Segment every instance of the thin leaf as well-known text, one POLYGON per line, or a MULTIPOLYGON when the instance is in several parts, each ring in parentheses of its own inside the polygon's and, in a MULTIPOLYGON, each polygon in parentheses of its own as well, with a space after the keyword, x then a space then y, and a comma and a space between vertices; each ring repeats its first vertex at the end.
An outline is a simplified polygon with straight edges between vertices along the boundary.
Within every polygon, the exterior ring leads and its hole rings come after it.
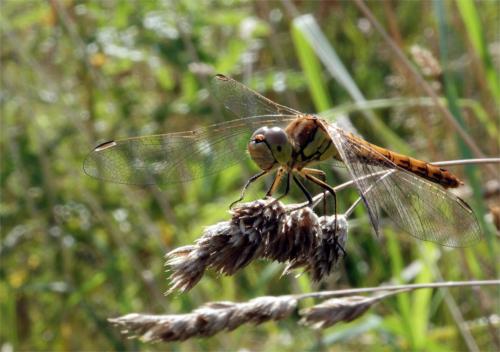
POLYGON ((298 56, 306 77, 308 85, 315 107, 319 111, 323 111, 331 108, 333 105, 330 99, 323 81, 323 77, 320 64, 307 40, 302 32, 295 26, 292 29, 292 37, 295 47, 298 56))
POLYGON ((497 101, 500 100, 500 78, 497 71, 495 69, 490 56, 483 33, 484 33, 479 15, 474 1, 470 0, 458 0, 456 3, 462 18, 464 22, 467 33, 472 44, 482 62, 486 71, 486 78, 490 89, 497 101))
MULTIPOLYGON (((315 20, 311 15, 303 15, 294 19, 293 24, 294 31, 297 30, 303 33, 304 37, 329 72, 345 90, 349 93, 353 100, 361 105, 365 103, 366 100, 352 77, 349 73, 322 31, 315 20)), ((398 136, 379 119, 376 115, 368 110, 364 115, 368 121, 379 135, 400 152, 405 153, 409 153, 410 149, 407 143, 398 136)))

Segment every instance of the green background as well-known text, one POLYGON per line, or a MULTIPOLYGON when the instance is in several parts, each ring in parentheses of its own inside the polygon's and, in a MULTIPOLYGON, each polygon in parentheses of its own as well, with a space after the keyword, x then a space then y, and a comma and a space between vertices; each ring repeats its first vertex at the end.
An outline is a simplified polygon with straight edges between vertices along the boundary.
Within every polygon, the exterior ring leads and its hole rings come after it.
MULTIPOLYGON (((245 301, 262 295, 278 295, 328 289, 377 286, 386 283, 406 283, 497 278, 498 247, 495 229, 486 219, 488 210, 498 199, 484 197, 487 181, 498 180, 498 168, 479 166, 450 168, 466 182, 460 193, 472 205, 483 227, 485 240, 472 248, 452 250, 417 241, 384 222, 384 236, 376 239, 364 208, 359 206, 351 220, 346 258, 326 281, 315 286, 306 275, 279 277, 284 265, 258 261, 231 277, 221 277, 210 271, 190 293, 163 296, 169 285, 164 266, 164 253, 179 246, 190 244, 201 235, 204 227, 229 218, 228 205, 237 198, 244 181, 257 170, 242 151, 242 163, 213 176, 173 186, 143 188, 101 182, 86 176, 81 169, 85 156, 98 142, 110 139, 186 130, 232 118, 210 94, 209 81, 215 72, 231 76, 276 101, 307 113, 336 109, 329 116, 348 112, 353 125, 364 138, 379 145, 431 161, 467 158, 475 156, 440 112, 417 99, 425 95, 406 67, 399 62, 376 30, 352 2, 177 1, 27 1, 4 0, 0 2, 1 56, 1 199, 0 340, 2 348, 18 350, 288 350, 424 350, 443 351, 468 349, 458 327, 463 324, 480 350, 499 350, 498 322, 489 323, 484 319, 499 313, 498 291, 493 288, 468 288, 445 291, 422 290, 388 299, 357 320, 317 332, 297 324, 297 316, 277 323, 241 327, 229 333, 167 345, 153 345, 125 339, 106 319, 137 311, 158 314, 189 312, 206 302, 221 300, 245 301), (363 97, 380 108, 363 113, 349 104, 363 97), (304 14, 310 14, 313 25, 303 26, 304 14)), ((499 116, 500 10, 498 1, 461 1, 412 1, 368 2, 370 9, 448 107, 485 155, 499 156, 499 116), (419 62, 414 45, 429 51, 443 71, 432 73, 432 61, 419 62)), ((358 197, 354 188, 338 194, 341 212, 358 197)), ((246 199, 261 198, 270 179, 251 187, 246 199)), ((335 185, 348 180, 345 171, 328 171, 328 183, 335 185)), ((304 201, 295 189, 288 201, 304 201)))

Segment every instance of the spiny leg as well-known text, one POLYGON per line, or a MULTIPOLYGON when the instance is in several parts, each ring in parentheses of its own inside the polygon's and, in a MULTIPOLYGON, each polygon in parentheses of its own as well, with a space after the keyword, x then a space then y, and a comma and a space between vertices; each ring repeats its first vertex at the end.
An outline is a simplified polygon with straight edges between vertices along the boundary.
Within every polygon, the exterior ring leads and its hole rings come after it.
POLYGON ((313 204, 313 199, 310 193, 309 192, 299 179, 294 175, 292 175, 294 181, 299 187, 302 191, 306 197, 308 201, 308 206, 310 206, 310 208, 313 204))
POLYGON ((283 169, 281 168, 279 168, 268 191, 266 193, 266 197, 271 197, 281 182, 281 181, 283 174, 283 169))
POLYGON ((269 172, 265 170, 255 175, 248 179, 243 188, 241 192, 240 198, 235 201, 231 203, 229 208, 231 209, 235 204, 239 202, 244 198, 245 192, 250 185, 252 183, 262 176, 268 173, 269 172))
POLYGON ((282 168, 281 167, 278 171, 274 181, 267 193, 266 196, 271 196, 272 194, 276 189, 279 183, 280 183, 284 172, 286 172, 287 176, 286 181, 285 190, 283 194, 276 198, 269 204, 273 204, 278 201, 285 197, 289 192, 290 188, 290 172, 286 171, 282 168))
POLYGON ((335 237, 335 240, 334 241, 336 246, 341 250, 343 258, 344 257, 348 256, 347 255, 347 253, 343 246, 339 243, 338 238, 339 237, 335 237))
MULTIPOLYGON (((325 182, 326 180, 326 173, 321 170, 317 169, 309 168, 303 168, 301 171, 304 173, 311 174, 315 174, 320 176, 322 181, 325 182)), ((322 199, 323 207, 323 213, 326 214, 326 191, 324 188, 323 195, 323 201, 322 199)))
POLYGON ((276 201, 278 201, 284 197, 289 193, 290 187, 290 172, 287 172, 287 177, 286 182, 285 189, 284 193, 277 198, 276 197, 276 201))
POLYGON ((304 168, 300 170, 304 173, 311 174, 315 175, 314 174, 322 176, 322 177, 326 177, 326 176, 325 172, 319 169, 309 168, 304 168))
POLYGON ((331 193, 332 197, 333 197, 334 207, 334 211, 335 221, 334 219, 335 224, 334 229, 335 227, 335 232, 336 234, 338 229, 337 226, 338 222, 337 221, 337 204, 336 193, 334 189, 329 185, 325 182, 306 172, 303 172, 302 175, 307 179, 315 183, 319 186, 331 193))
MULTIPOLYGON (((334 204, 335 224, 334 229, 336 234, 338 229, 337 226, 338 222, 337 221, 337 214, 336 195, 335 190, 331 187, 325 182, 326 178, 326 174, 321 170, 309 168, 305 168, 301 170, 303 175, 310 180, 315 183, 316 183, 325 190, 331 193, 334 199, 334 204), (320 175, 325 180, 319 180, 315 177, 310 174, 320 175), (315 181, 321 181, 321 184, 315 181), (307 175, 311 176, 311 178, 307 177, 307 175), (312 179, 313 177, 315 180, 312 179)), ((347 253, 343 247, 339 242, 337 236, 334 239, 334 245, 342 251, 342 256, 346 257, 347 253)), ((325 209, 326 207, 325 205, 326 197, 323 198, 324 213, 326 213, 325 209)))

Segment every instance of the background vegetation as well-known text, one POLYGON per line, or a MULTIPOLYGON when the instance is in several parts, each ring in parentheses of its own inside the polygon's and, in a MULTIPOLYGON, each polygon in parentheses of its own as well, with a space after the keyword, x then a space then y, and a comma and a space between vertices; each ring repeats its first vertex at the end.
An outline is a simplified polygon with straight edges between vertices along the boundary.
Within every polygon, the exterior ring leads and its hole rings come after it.
MULTIPOLYGON (((25 1, 5 0, 0 2, 1 54, 1 200, 0 339, 3 350, 162 350, 229 350, 240 348, 255 350, 395 350, 406 349, 442 351, 470 349, 463 337, 466 330, 480 350, 498 350, 498 290, 490 288, 415 291, 389 300, 356 321, 317 332, 297 325, 296 320, 245 327, 214 337, 165 346, 124 339, 105 319, 131 312, 185 313, 208 301, 227 300, 245 301, 258 296, 396 283, 497 278, 498 245, 488 212, 494 199, 485 197, 485 189, 499 176, 483 165, 452 169, 468 184, 461 191, 480 217, 486 240, 471 248, 450 250, 412 239, 386 224, 383 238, 375 238, 364 209, 360 206, 352 219, 346 259, 327 281, 315 287, 307 276, 279 278, 283 266, 265 262, 255 263, 231 278, 209 273, 189 294, 163 296, 169 285, 163 264, 165 251, 194 242, 205 226, 228 218, 227 208, 255 167, 247 160, 215 176, 162 189, 102 183, 83 174, 81 165, 86 154, 100 141, 131 136, 180 131, 232 118, 224 113, 221 104, 210 97, 208 83, 214 72, 228 74, 279 102, 303 111, 350 111, 351 122, 368 141, 428 160, 448 160, 475 156, 447 120, 434 108, 420 105, 418 98, 426 95, 354 3, 338 1, 155 1, 73 0, 25 1), (365 99, 382 107, 362 114, 348 104, 365 99)), ((498 126, 500 41, 498 1, 406 1, 368 2, 370 8, 397 44, 415 64, 485 155, 499 156, 498 126)), ((340 193, 340 210, 345 210, 357 196, 354 189, 340 193)), ((328 172, 330 184, 346 181, 345 171, 328 172)), ((264 181, 250 190, 248 200, 261 197, 266 186, 264 181)))

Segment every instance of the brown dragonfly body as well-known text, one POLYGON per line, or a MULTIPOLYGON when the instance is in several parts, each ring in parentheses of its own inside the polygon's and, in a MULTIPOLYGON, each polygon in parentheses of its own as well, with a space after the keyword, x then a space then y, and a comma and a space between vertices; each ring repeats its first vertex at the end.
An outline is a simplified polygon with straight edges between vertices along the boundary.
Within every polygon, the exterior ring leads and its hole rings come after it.
MULTIPOLYGON (((333 143, 326 127, 329 123, 313 115, 304 114, 299 116, 288 125, 285 130, 293 147, 293 152, 291 160, 288 164, 288 168, 299 171, 312 164, 333 158, 341 162, 342 160, 333 143)), ((370 143, 350 133, 346 132, 347 137, 355 144, 365 145, 367 149, 359 149, 359 157, 364 159, 365 163, 373 163, 375 157, 377 163, 381 161, 381 157, 385 158, 392 162, 396 165, 418 176, 440 185, 446 188, 454 188, 463 184, 457 177, 447 170, 431 164, 425 161, 420 160, 401 154, 389 150, 370 143), (366 150, 374 150, 379 153, 380 158, 376 158, 376 154, 366 152, 366 150)))
POLYGON ((313 164, 333 160, 339 161, 346 166, 364 202, 375 231, 379 232, 380 218, 382 211, 402 229, 417 238, 455 247, 465 246, 477 242, 481 237, 481 232, 474 214, 466 203, 447 189, 457 187, 463 183, 450 172, 434 165, 372 144, 315 115, 307 114, 273 102, 229 77, 217 74, 213 81, 213 91, 226 107, 241 118, 190 131, 131 138, 102 143, 91 152, 83 164, 86 174, 108 181, 138 185, 155 184, 163 185, 187 181, 217 173, 223 169, 240 162, 245 156, 245 149, 262 171, 248 180, 243 190, 261 176, 275 172, 275 178, 267 194, 272 195, 283 177, 287 178, 285 194, 289 191, 290 177, 302 190, 312 205, 312 198, 300 180, 302 178, 314 182, 330 192, 335 197, 335 190, 325 182, 325 174, 320 170, 308 168, 313 164))
MULTIPOLYGON (((455 188, 463 184, 462 181, 446 169, 433 165, 425 161, 420 160, 401 154, 389 150, 370 143, 350 133, 348 135, 350 139, 352 139, 354 143, 364 144, 369 148, 377 151, 381 155, 401 168, 406 170, 418 176, 440 185, 446 188, 455 188)), ((366 161, 368 164, 373 156, 370 154, 366 161)))

